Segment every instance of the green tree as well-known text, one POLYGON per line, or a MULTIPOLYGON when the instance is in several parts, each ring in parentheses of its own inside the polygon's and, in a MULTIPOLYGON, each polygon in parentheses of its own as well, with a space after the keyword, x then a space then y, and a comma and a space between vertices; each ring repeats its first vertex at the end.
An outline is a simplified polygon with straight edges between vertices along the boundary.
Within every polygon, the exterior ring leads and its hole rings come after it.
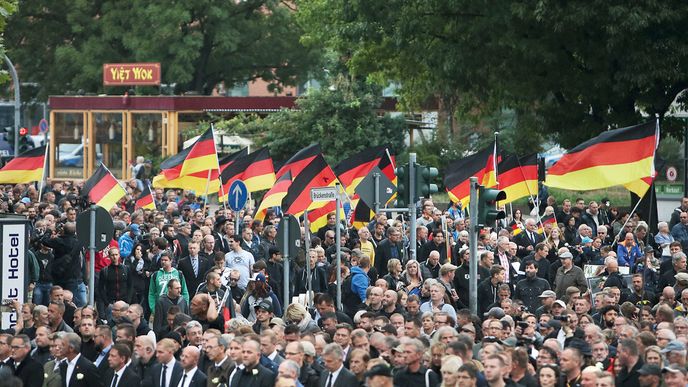
MULTIPOLYGON (((106 0, 95 2, 84 0, 38 0, 23 3, 16 15, 10 18, 8 32, 8 48, 22 69, 24 80, 40 84, 40 96, 84 90, 88 92, 123 92, 122 88, 102 88, 102 64, 110 62, 130 62, 157 61, 162 63, 162 82, 168 84, 176 83, 176 92, 193 91, 208 95, 217 84, 223 83, 228 87, 261 78, 269 82, 273 91, 285 85, 295 85, 305 80, 310 69, 318 58, 314 50, 305 49, 299 41, 301 30, 294 20, 294 10, 284 3, 276 0, 221 1, 215 0, 164 1, 160 0, 106 0)), ((158 92, 149 88, 140 91, 158 92)))
POLYGON ((274 160, 285 160, 298 151, 312 143, 319 142, 328 161, 332 165, 368 147, 387 143, 397 155, 403 150, 403 143, 406 131, 405 121, 401 118, 393 118, 388 115, 379 118, 377 113, 382 102, 380 95, 381 89, 369 84, 353 81, 343 75, 334 78, 330 87, 317 90, 311 89, 307 95, 297 100, 298 110, 282 110, 263 118, 252 116, 241 116, 217 123, 216 127, 229 133, 235 133, 251 137, 258 146, 268 146, 274 160))
MULTIPOLYGON (((4 56, 5 52, 3 41, 1 35, 5 28, 7 23, 7 19, 10 15, 16 11, 16 0, 0 0, 0 60, 4 61, 4 56)), ((4 83, 9 77, 8 73, 4 70, 0 70, 0 84, 4 83)))
MULTIPOLYGON (((684 108, 688 81, 688 42, 683 38, 682 27, 688 20, 688 3, 672 0, 664 2, 648 1, 617 3, 600 0, 581 2, 558 2, 554 1, 520 2, 505 0, 478 2, 463 0, 393 0, 382 2, 358 0, 304 0, 299 3, 299 20, 305 31, 304 42, 322 44, 338 52, 354 74, 368 77, 382 83, 393 81, 400 83, 401 100, 407 107, 419 109, 429 97, 439 101, 441 117, 458 118, 460 122, 445 123, 445 128, 459 127, 461 123, 478 121, 509 108, 518 115, 515 122, 524 139, 535 133, 552 139, 567 147, 577 144, 607 128, 630 125, 644 120, 642 113, 664 119, 674 101, 684 108)), ((662 126, 672 132, 677 125, 667 118, 662 126)))

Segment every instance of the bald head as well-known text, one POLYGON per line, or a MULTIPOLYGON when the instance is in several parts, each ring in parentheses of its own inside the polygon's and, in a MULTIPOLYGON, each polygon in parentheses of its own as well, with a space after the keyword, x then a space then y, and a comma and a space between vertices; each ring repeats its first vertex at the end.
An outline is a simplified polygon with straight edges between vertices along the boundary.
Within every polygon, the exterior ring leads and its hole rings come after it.
POLYGON ((189 371, 196 367, 197 367, 198 362, 200 354, 200 348, 190 345, 183 349, 180 359, 183 367, 185 371, 189 371))

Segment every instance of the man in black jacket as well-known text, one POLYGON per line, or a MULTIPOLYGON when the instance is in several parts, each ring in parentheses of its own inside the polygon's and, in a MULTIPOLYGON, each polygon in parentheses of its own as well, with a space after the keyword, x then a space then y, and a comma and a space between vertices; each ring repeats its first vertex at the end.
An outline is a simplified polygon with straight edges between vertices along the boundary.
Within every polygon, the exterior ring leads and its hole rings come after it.
POLYGON ((203 256, 199 255, 200 248, 198 243, 191 241, 188 245, 189 256, 182 258, 179 262, 178 269, 184 276, 189 294, 190 299, 196 294, 198 286, 204 281, 206 273, 211 269, 213 263, 203 256))
POLYGON ((95 365, 80 354, 81 339, 76 333, 65 333, 62 338, 62 348, 65 355, 65 360, 60 366, 60 372, 64 385, 72 387, 103 387, 103 378, 99 373, 95 365))
MULTIPOLYGON (((53 249, 54 259, 52 269, 53 285, 57 285, 72 292, 75 296, 79 294, 78 286, 82 283, 82 271, 80 255, 80 245, 75 236, 76 230, 76 225, 72 222, 67 222, 60 228, 58 233, 46 234, 41 241, 42 244, 53 249)), ((79 297, 75 297, 75 301, 81 301, 79 297)), ((76 306, 84 306, 78 304, 76 306)))
POLYGON ((325 371, 321 374, 320 381, 320 386, 325 387, 331 386, 344 387, 358 387, 360 384, 354 374, 346 368, 344 366, 344 353, 340 345, 336 343, 332 343, 325 346, 322 352, 322 357, 325 367, 325 371), (337 374, 335 379, 334 374, 337 374))
POLYGON ((499 285, 503 283, 505 274, 505 269, 499 265, 493 265, 490 271, 490 277, 481 282, 478 287, 478 312, 481 317, 487 310, 488 306, 498 301, 497 292, 499 285))
POLYGON ((526 278, 518 282, 515 289, 513 298, 523 301, 524 306, 526 306, 531 313, 535 312, 541 303, 539 297, 545 290, 550 290, 550 286, 548 281, 537 276, 538 270, 539 262, 535 260, 530 260, 525 262, 525 268, 526 278))
POLYGON ((24 386, 41 386, 44 379, 43 367, 40 363, 28 356, 31 349, 30 338, 23 334, 19 334, 11 340, 11 355, 14 361, 15 369, 14 373, 18 378, 22 380, 24 386))
POLYGON ((374 266, 378 272, 378 276, 382 277, 388 273, 387 266, 389 259, 396 258, 403 261, 403 250, 402 235, 401 231, 391 226, 387 231, 387 238, 381 241, 378 245, 375 252, 375 261, 374 266))
POLYGON ((111 349, 107 361, 110 367, 110 368, 105 376, 106 386, 136 386, 140 385, 140 378, 131 368, 126 366, 131 358, 131 351, 127 345, 119 343, 121 344, 114 344, 111 349))
POLYGON ((243 368, 237 368, 231 377, 230 387, 270 387, 274 386, 276 375, 271 371, 260 364, 261 353, 260 349, 260 345, 257 341, 249 339, 242 345, 242 360, 243 368))
POLYGON ((107 308, 112 306, 115 302, 121 300, 130 303, 131 293, 133 289, 133 279, 129 270, 129 266, 122 264, 119 249, 115 248, 111 248, 108 252, 111 264, 103 268, 100 272, 100 277, 98 282, 99 288, 99 296, 102 306, 101 318, 112 319, 105 315, 107 308))

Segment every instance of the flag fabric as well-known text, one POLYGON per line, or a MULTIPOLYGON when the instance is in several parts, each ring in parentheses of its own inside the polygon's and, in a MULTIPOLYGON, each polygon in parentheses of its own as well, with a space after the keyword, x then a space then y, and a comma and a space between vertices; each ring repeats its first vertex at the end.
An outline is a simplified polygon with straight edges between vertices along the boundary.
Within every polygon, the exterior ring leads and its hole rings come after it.
POLYGON ((280 206, 284 197, 287 193, 288 189, 292 182, 291 172, 288 171, 281 176, 270 190, 266 192, 255 214, 255 219, 262 221, 264 220, 267 210, 272 207, 280 206))
POLYGON ((30 150, 19 155, 8 162, 4 167, 0 169, 0 183, 15 184, 24 183, 28 183, 36 181, 42 181, 44 173, 46 146, 30 150))
POLYGON ((512 233, 512 234, 514 237, 521 233, 523 231, 522 224, 520 224, 515 222, 511 225, 512 233))
POLYGON ((182 176, 186 176, 200 172, 216 169, 219 169, 218 160, 213 132, 212 126, 199 137, 193 145, 163 161, 160 166, 162 174, 166 180, 173 180, 182 176))
POLYGON ((310 196, 310 192, 312 188, 334 186, 337 181, 335 174, 325 160, 322 154, 319 154, 295 177, 288 189, 282 201, 282 213, 299 216, 306 210, 312 210, 323 206, 325 202, 312 202, 310 196))
POLYGON ((556 225, 557 221, 555 215, 553 214, 549 214, 551 215, 546 215, 540 218, 540 220, 538 224, 538 228, 537 232, 540 234, 544 234, 544 226, 548 224, 551 224, 556 225))
POLYGON ((500 206, 509 203, 524 197, 535 197, 538 193, 538 173, 537 154, 535 153, 530 155, 519 158, 513 155, 503 155, 498 167, 499 175, 499 189, 506 192, 507 199, 499 202, 500 206))
POLYGON ((472 155, 452 162, 447 166, 444 181, 445 186, 451 200, 455 202, 462 202, 462 208, 466 208, 470 198, 470 186, 469 178, 473 176, 478 177, 478 183, 486 187, 490 188, 495 186, 497 181, 495 162, 499 160, 496 154, 496 142, 493 141, 491 145, 472 155))
POLYGON ((226 156, 219 160, 219 169, 221 173, 223 171, 228 167, 236 160, 242 157, 244 157, 248 155, 248 149, 247 147, 242 149, 227 156, 226 156))
POLYGON ((336 166, 333 169, 341 184, 345 187, 345 191, 350 195, 354 194, 354 191, 358 185, 370 172, 374 167, 379 165, 383 156, 386 156, 386 146, 376 146, 364 150, 342 161, 336 166))
POLYGON ((276 179, 278 179, 289 171, 293 177, 297 176, 309 163, 322 153, 320 145, 316 143, 309 146, 301 150, 295 154, 281 166, 276 174, 276 179))
POLYGON ((180 176, 170 180, 166 179, 164 175, 160 174, 154 177, 152 185, 156 188, 181 188, 187 190, 195 191, 199 195, 203 195, 206 191, 206 187, 208 187, 208 194, 216 193, 219 192, 220 187, 219 172, 216 170, 210 172, 210 182, 208 185, 208 171, 199 172, 184 176, 180 176))
POLYGON ((270 156, 268 148, 265 147, 245 156, 236 158, 227 166, 224 169, 220 175, 224 193, 220 199, 221 202, 226 201, 229 194, 229 189, 232 183, 237 180, 242 180, 246 185, 249 192, 254 192, 269 189, 275 184, 275 175, 272 160, 270 156))
POLYGON ((126 195, 126 191, 102 162, 93 174, 84 184, 81 195, 87 200, 109 211, 120 199, 126 195))
POLYGON ((135 208, 154 209, 156 208, 155 201, 154 197, 150 188, 151 187, 147 185, 144 189, 142 193, 138 196, 135 202, 135 208))
MULTIPOLYGON (((355 197, 352 200, 353 212, 351 218, 351 224, 354 228, 359 229, 365 226, 373 219, 375 215, 374 211, 367 206, 364 202, 355 197)), ((397 184, 397 178, 395 168, 395 157, 390 153, 388 149, 385 149, 383 154, 377 166, 381 171, 392 183, 395 187, 397 184)), ((396 192, 395 192, 387 203, 393 202, 396 198, 396 192)))
POLYGON ((644 124, 607 131, 571 149, 549 169, 545 184, 551 187, 573 190, 588 190, 601 189, 618 185, 628 185, 627 188, 644 193, 648 189, 642 189, 643 183, 655 176, 654 163, 655 152, 659 142, 659 123, 649 122, 644 124))

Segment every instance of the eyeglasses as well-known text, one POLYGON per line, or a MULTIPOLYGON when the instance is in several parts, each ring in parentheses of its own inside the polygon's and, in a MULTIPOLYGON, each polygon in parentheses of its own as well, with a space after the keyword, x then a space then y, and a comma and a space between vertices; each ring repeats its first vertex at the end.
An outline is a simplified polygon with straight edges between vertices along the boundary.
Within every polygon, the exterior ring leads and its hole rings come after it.
POLYGON ((26 347, 23 346, 11 346, 9 347, 13 350, 16 350, 21 349, 26 347))
POLYGON ((285 355, 290 356, 295 356, 301 354, 297 352, 285 352, 285 355))

